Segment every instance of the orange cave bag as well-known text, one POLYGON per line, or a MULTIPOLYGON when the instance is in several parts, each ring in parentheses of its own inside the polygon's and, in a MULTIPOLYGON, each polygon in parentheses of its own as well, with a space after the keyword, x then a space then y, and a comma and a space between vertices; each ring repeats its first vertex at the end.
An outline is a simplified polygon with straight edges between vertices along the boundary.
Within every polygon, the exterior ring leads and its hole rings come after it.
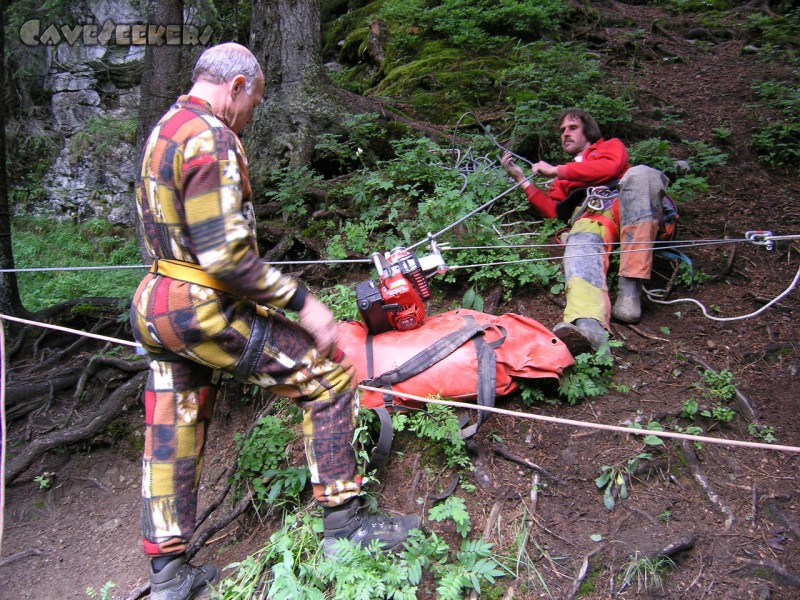
MULTIPOLYGON (((493 406, 495 397, 515 391, 518 387, 517 379, 557 378, 575 361, 565 344, 539 322, 531 318, 509 313, 497 316, 466 309, 458 309, 427 317, 418 328, 405 331, 391 330, 373 336, 362 321, 343 321, 338 324, 338 345, 355 367, 356 379, 359 384, 393 391, 390 395, 363 389, 359 392, 361 405, 378 410, 384 425, 389 411, 419 408, 420 402, 404 397, 403 393, 421 397, 438 396, 459 401, 477 400, 478 405, 493 406)), ((488 413, 481 410, 477 424, 461 431, 465 438, 473 435, 488 413)))

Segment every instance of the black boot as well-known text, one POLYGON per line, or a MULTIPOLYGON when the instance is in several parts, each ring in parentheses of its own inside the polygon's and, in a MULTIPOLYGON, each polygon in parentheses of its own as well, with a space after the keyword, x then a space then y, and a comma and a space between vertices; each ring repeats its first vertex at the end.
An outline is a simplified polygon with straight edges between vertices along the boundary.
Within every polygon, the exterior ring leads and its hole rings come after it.
POLYGON ((378 540, 382 550, 390 550, 399 546, 408 538, 410 531, 420 527, 420 516, 412 514, 394 517, 371 515, 367 513, 368 507, 362 503, 361 498, 356 498, 343 505, 332 508, 324 508, 323 522, 324 528, 323 551, 326 558, 332 558, 336 556, 335 541, 339 539, 347 539, 359 546, 365 546, 374 540, 378 540))
POLYGON ((158 573, 154 571, 153 561, 151 561, 150 572, 151 587, 150 592, 150 600, 187 600, 192 598, 208 584, 216 578, 217 570, 213 565, 205 565, 198 567, 186 563, 184 555, 174 556, 158 573))

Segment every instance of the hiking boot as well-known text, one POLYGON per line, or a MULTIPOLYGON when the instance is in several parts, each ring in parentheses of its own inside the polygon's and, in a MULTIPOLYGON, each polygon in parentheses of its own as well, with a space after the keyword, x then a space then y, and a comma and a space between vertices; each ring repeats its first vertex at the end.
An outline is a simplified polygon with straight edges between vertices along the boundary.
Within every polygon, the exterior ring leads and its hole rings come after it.
POLYGON ((194 598, 205 586, 216 578, 217 570, 213 565, 204 565, 200 567, 196 567, 185 562, 184 555, 179 555, 169 562, 157 573, 153 571, 152 561, 150 569, 150 600, 186 600, 194 598))
POLYGON ((335 547, 338 539, 346 539, 359 546, 365 546, 374 540, 378 540, 382 550, 389 551, 400 546, 408 538, 410 531, 420 527, 420 517, 414 514, 392 517, 380 515, 371 515, 367 513, 368 508, 358 497, 343 505, 332 508, 324 508, 323 523, 324 527, 323 552, 326 558, 335 558, 337 551, 335 547))
POLYGON ((581 318, 575 320, 574 324, 563 322, 558 324, 554 327, 553 332, 557 337, 563 341, 573 356, 584 353, 589 353, 597 350, 608 341, 608 333, 599 321, 589 318, 581 318))
POLYGON ((620 276, 618 280, 617 294, 617 298, 612 310, 612 316, 621 321, 628 323, 638 323, 641 318, 641 309, 642 287, 643 283, 641 279, 624 277, 620 276))

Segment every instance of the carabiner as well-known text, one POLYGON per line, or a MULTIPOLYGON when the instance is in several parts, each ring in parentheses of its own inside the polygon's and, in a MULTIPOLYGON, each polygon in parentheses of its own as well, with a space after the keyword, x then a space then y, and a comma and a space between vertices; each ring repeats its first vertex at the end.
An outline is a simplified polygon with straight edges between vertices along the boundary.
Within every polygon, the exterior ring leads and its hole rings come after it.
POLYGON ((748 231, 745 236, 747 240, 756 245, 763 245, 769 250, 774 250, 774 242, 772 239, 772 232, 770 231, 756 230, 758 231, 748 231))
POLYGON ((602 211, 607 210, 610 204, 608 201, 613 199, 615 196, 614 192, 606 186, 596 186, 587 188, 587 208, 596 211, 602 211))

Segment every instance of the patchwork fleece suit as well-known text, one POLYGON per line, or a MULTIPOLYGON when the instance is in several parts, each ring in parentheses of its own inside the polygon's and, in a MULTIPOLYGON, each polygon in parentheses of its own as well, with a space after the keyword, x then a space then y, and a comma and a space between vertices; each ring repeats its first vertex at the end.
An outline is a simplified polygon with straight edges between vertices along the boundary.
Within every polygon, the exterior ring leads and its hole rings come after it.
POLYGON ((577 156, 574 162, 558 166, 557 176, 546 194, 532 185, 526 187, 525 192, 536 211, 545 218, 556 218, 556 205, 566 199, 573 191, 618 180, 618 194, 600 210, 587 209, 574 222, 566 242, 564 257, 566 305, 563 320, 570 323, 579 318, 594 318, 609 329, 611 306, 607 284, 609 254, 614 244, 620 243, 620 259, 619 276, 649 280, 652 266, 652 251, 662 214, 662 203, 668 183, 667 177, 658 170, 645 166, 629 167, 627 151, 619 139, 613 138, 608 140, 600 139, 577 156))
POLYGON ((358 408, 351 381, 352 366, 319 354, 309 333, 275 309, 300 310, 306 297, 305 287, 260 260, 255 240, 246 157, 238 136, 212 113, 210 105, 196 98, 183 95, 153 130, 145 146, 137 182, 137 208, 147 250, 155 258, 154 269, 144 277, 136 291, 131 308, 132 333, 148 354, 150 373, 144 395, 146 425, 142 489, 142 526, 145 552, 153 556, 183 552, 195 529, 198 486, 218 378, 223 371, 242 381, 253 383, 296 400, 304 412, 303 433, 315 498, 324 506, 339 506, 360 492, 352 443, 358 408), (198 277, 159 274, 158 262, 181 266, 180 274, 197 272, 198 277))

